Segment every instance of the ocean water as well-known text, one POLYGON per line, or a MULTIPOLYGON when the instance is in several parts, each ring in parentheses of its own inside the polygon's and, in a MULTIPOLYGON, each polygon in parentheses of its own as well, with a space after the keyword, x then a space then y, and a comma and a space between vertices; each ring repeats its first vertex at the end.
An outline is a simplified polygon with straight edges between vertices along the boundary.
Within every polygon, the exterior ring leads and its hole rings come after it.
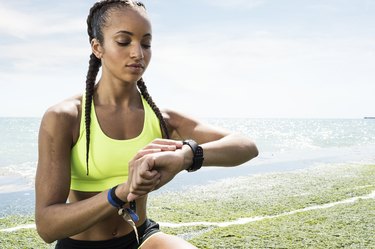
MULTIPOLYGON (((260 174, 268 172, 300 169, 320 164, 328 165, 335 163, 362 163, 375 164, 375 119, 231 119, 221 118, 211 119, 204 120, 210 124, 222 127, 229 130, 243 133, 252 138, 256 143, 260 152, 257 158, 238 167, 223 169, 216 167, 205 168, 195 173, 194 177, 185 172, 180 174, 171 182, 157 192, 161 193, 165 190, 174 190, 199 184, 203 184, 225 178, 243 175, 260 174)), ((37 159, 37 139, 40 122, 40 118, 0 118, 0 217, 5 214, 29 211, 32 212, 34 204, 34 181, 37 159)))

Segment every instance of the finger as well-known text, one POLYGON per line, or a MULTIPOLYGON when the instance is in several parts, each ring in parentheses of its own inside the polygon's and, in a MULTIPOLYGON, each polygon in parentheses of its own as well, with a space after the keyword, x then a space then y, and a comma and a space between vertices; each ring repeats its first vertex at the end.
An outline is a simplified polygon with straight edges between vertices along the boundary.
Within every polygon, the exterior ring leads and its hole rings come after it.
POLYGON ((127 197, 128 202, 130 202, 135 200, 141 196, 131 193, 129 193, 127 197))
POLYGON ((144 187, 139 186, 138 185, 136 189, 132 188, 131 192, 128 194, 127 198, 128 202, 132 201, 153 191, 154 190, 159 188, 158 186, 160 185, 161 179, 159 178, 157 178, 151 185, 147 187, 143 186, 144 187))
POLYGON ((176 146, 178 148, 182 147, 182 141, 169 139, 156 139, 154 140, 153 140, 151 144, 167 145, 176 146))
POLYGON ((162 147, 160 149, 163 151, 175 151, 178 147, 175 145, 162 145, 162 147))
POLYGON ((134 195, 141 196, 145 195, 152 191, 158 185, 160 180, 158 180, 154 182, 148 186, 142 185, 137 186, 137 188, 132 190, 130 193, 134 195))
POLYGON ((143 150, 156 149, 158 149, 162 151, 174 151, 179 148, 178 145, 174 144, 150 144, 143 148, 143 150))
POLYGON ((141 172, 140 175, 143 179, 151 180, 156 178, 160 178, 160 175, 158 171, 156 170, 146 170, 148 171, 141 172))
POLYGON ((133 183, 133 190, 138 190, 145 191, 150 188, 150 186, 156 185, 155 184, 155 182, 160 178, 156 177, 155 178, 149 179, 139 178, 135 181, 133 183))
POLYGON ((140 166, 139 167, 139 171, 140 173, 138 174, 141 174, 141 172, 150 171, 152 170, 155 164, 155 156, 152 155, 150 156, 145 157, 140 166))
POLYGON ((134 160, 140 159, 141 158, 146 155, 154 153, 161 152, 161 149, 159 148, 151 148, 149 149, 143 149, 139 151, 138 152, 134 158, 134 160))
POLYGON ((131 183, 133 188, 131 189, 140 190, 144 190, 150 186, 154 185, 155 183, 161 176, 156 170, 152 170, 154 171, 150 171, 140 172, 136 175, 134 175, 131 183))

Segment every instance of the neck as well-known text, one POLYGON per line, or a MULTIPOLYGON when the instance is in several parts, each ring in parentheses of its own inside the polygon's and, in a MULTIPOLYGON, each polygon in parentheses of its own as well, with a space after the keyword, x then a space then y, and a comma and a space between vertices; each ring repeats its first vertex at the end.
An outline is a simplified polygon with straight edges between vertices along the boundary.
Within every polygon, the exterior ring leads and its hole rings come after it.
POLYGON ((140 101, 140 94, 137 87, 137 83, 135 82, 130 83, 126 82, 121 82, 105 81, 102 77, 96 87, 94 95, 94 99, 97 105, 102 105, 121 106, 128 107, 136 105, 139 105, 140 101))

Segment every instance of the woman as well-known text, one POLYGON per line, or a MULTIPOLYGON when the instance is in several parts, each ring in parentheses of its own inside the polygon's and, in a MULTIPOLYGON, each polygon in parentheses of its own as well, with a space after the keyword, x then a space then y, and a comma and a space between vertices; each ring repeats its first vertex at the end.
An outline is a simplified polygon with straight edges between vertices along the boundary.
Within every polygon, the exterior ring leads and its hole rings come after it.
POLYGON ((158 224, 146 217, 147 194, 169 182, 175 175, 184 170, 193 171, 198 170, 202 165, 228 166, 239 165, 257 156, 258 151, 253 142, 244 136, 227 132, 204 124, 182 114, 170 110, 161 112, 152 100, 141 77, 150 63, 152 32, 143 4, 127 0, 107 0, 96 3, 91 9, 87 20, 89 37, 92 50, 87 77, 85 94, 68 99, 48 109, 42 120, 39 136, 39 157, 36 178, 36 221, 38 233, 48 243, 58 241, 55 248, 196 248, 182 239, 160 232, 158 224), (102 74, 100 80, 95 84, 97 73, 102 66, 102 74))

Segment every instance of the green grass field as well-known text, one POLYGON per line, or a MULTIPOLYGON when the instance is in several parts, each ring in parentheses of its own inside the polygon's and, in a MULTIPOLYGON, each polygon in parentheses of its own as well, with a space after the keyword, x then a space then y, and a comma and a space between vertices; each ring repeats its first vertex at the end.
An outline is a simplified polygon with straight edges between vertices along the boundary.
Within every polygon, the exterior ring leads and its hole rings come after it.
MULTIPOLYGON (((228 179, 207 185, 195 187, 184 192, 169 192, 161 194, 152 194, 149 199, 149 216, 164 225, 162 231, 180 236, 188 240, 199 248, 375 248, 375 200, 374 195, 370 196, 375 190, 375 166, 367 165, 322 165, 308 169, 281 173, 273 173, 228 179), (242 224, 238 224, 237 219, 255 217, 259 219, 242 224)), ((53 245, 47 245, 42 242, 34 229, 24 229, 13 232, 0 232, 0 248, 53 248, 53 245)), ((33 223, 33 217, 12 216, 0 219, 0 230, 6 228, 33 223)))

